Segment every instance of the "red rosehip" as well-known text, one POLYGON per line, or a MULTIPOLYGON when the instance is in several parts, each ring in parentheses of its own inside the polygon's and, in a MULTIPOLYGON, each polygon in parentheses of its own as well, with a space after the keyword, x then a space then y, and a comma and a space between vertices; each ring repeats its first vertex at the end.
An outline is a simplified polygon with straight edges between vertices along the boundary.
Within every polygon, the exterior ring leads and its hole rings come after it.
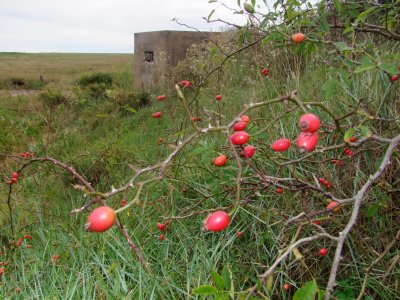
POLYGON ((327 179, 321 178, 318 179, 318 180, 321 184, 325 184, 326 180, 327 179))
POLYGON ((113 226, 116 220, 116 215, 113 209, 107 206, 103 206, 97 208, 89 215, 87 223, 84 228, 89 231, 99 232, 103 232, 107 230, 113 226))
POLYGON ((291 145, 291 144, 290 140, 286 139, 279 139, 273 143, 271 147, 273 151, 282 152, 288 150, 291 145))
POLYGON ((240 231, 237 232, 237 237, 242 237, 243 235, 244 234, 240 231))
POLYGON ((164 234, 160 234, 159 239, 161 241, 163 241, 165 239, 165 235, 164 234))
POLYGON ((254 146, 250 145, 246 146, 245 146, 241 154, 241 156, 246 158, 250 158, 255 154, 256 148, 254 146))
POLYGON ((209 231, 213 231, 216 232, 221 231, 228 227, 230 221, 230 217, 229 214, 224 211, 217 211, 207 216, 207 218, 203 221, 205 230, 209 231))
POLYGON ((250 118, 246 115, 242 115, 241 117, 241 121, 245 122, 247 125, 250 121, 250 118))
POLYGON ((213 161, 214 165, 219 166, 223 166, 225 165, 227 161, 227 157, 225 155, 221 155, 213 159, 213 161))
POLYGON ((166 96, 164 95, 159 95, 157 98, 158 101, 164 101, 166 98, 166 96))
POLYGON ((217 101, 223 100, 222 99, 222 95, 216 95, 215 97, 217 101))
POLYGON ((321 221, 320 220, 316 220, 311 223, 318 225, 321 225, 321 221))
POLYGON ((395 74, 396 75, 391 76, 390 80, 393 82, 397 81, 399 79, 399 75, 395 74))
POLYGON ((352 137, 348 140, 351 142, 356 142, 357 140, 357 138, 356 137, 352 137))
POLYGON ((283 189, 281 187, 277 187, 279 188, 276 188, 276 193, 280 194, 283 193, 283 189))
POLYGON ((161 223, 157 223, 157 227, 160 231, 164 231, 166 227, 165 228, 165 224, 161 223))
POLYGON ((201 117, 197 117, 195 116, 190 119, 195 122, 197 121, 201 121, 201 117))
POLYGON ((319 248, 318 255, 321 256, 326 256, 328 252, 329 251, 325 248, 321 248, 320 250, 319 248))
POLYGON ((18 180, 18 179, 14 177, 10 179, 12 180, 8 182, 10 183, 9 184, 11 185, 17 182, 18 180))
POLYGON ((261 74, 265 76, 268 76, 270 71, 269 69, 265 68, 264 67, 261 71, 261 74))
POLYGON ((187 87, 191 86, 191 83, 190 82, 186 80, 182 80, 180 83, 182 86, 187 87))
POLYGON ((32 239, 32 236, 30 235, 25 235, 25 237, 24 235, 25 239, 32 239))
POLYGON ((319 118, 315 115, 310 113, 308 113, 301 116, 298 123, 299 126, 302 131, 314 132, 318 130, 320 126, 320 122, 319 118))
POLYGON ((230 140, 231 140, 233 144, 238 145, 242 145, 248 142, 249 138, 249 134, 244 131, 238 131, 236 132, 230 136, 230 140))
POLYGON ((161 112, 157 112, 151 115, 153 116, 151 117, 156 118, 160 118, 161 116, 161 112))
POLYGON ((286 282, 283 286, 283 288, 285 291, 289 291, 290 289, 290 285, 287 283, 286 282))
POLYGON ((299 135, 297 139, 297 144, 299 148, 301 153, 308 152, 306 151, 311 151, 314 149, 318 142, 319 137, 317 132, 312 133, 310 132, 302 131, 299 135))
POLYGON ((14 178, 18 179, 19 175, 17 172, 13 172, 12 174, 12 178, 14 178))
POLYGON ((121 205, 122 207, 126 206, 127 202, 126 199, 124 199, 121 201, 121 205))
POLYGON ((247 125, 247 123, 243 121, 238 121, 240 122, 236 122, 233 127, 233 130, 236 131, 244 131, 242 130, 246 129, 247 125))
POLYGON ((23 240, 23 238, 19 238, 15 245, 17 246, 15 247, 19 247, 21 244, 23 240))
POLYGON ((298 44, 303 42, 305 38, 305 35, 302 33, 296 33, 294 34, 293 34, 291 38, 294 43, 298 44))

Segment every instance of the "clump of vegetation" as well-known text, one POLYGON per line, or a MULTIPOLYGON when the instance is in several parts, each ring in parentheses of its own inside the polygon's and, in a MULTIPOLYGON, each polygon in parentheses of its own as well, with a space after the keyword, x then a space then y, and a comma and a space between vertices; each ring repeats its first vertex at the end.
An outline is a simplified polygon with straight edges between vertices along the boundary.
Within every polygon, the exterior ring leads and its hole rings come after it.
POLYGON ((44 105, 50 108, 54 108, 62 104, 67 104, 70 100, 61 90, 54 88, 52 89, 48 89, 40 94, 39 97, 42 101, 44 105))
POLYGON ((84 76, 78 82, 80 86, 84 87, 92 85, 101 85, 107 87, 112 85, 113 83, 113 78, 111 74, 107 73, 103 73, 99 72, 100 73, 95 73, 90 75, 84 76))

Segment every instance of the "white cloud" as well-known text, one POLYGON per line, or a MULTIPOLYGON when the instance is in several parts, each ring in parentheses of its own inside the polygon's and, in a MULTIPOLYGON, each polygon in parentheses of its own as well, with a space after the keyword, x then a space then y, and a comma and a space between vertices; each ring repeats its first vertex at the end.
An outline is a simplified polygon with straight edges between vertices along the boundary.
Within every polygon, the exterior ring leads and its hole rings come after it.
MULTIPOLYGON (((180 22, 202 30, 217 30, 223 27, 223 23, 214 23, 208 24, 201 18, 207 16, 213 8, 220 7, 214 16, 229 20, 243 21, 243 16, 233 16, 231 12, 220 5, 215 3, 209 4, 207 0, 146 0, 142 1, 132 0, 41 0, 16 0, 12 1, 0 0, 0 51, 49 52, 133 52, 133 34, 137 32, 161 30, 188 30, 171 21, 174 18, 178 18, 180 22)), ((226 0, 231 6, 236 7, 236 0, 226 0)))

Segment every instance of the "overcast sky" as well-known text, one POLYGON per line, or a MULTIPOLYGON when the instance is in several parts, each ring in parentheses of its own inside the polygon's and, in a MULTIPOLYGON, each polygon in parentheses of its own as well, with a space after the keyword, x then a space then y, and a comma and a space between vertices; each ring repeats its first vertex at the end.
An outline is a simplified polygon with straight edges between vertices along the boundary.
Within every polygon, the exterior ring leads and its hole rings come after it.
MULTIPOLYGON (((216 31, 221 28, 223 24, 208 24, 201 18, 207 16, 213 8, 218 8, 214 16, 228 20, 240 22, 237 15, 232 17, 232 12, 215 3, 208 4, 208 0, 58 0, 0 0, 0 52, 95 52, 118 53, 132 53, 134 48, 133 36, 135 32, 163 30, 188 30, 171 21, 175 17, 181 22, 202 30, 212 30, 216 31)), ((236 0, 225 0, 225 2, 236 8, 236 0)))

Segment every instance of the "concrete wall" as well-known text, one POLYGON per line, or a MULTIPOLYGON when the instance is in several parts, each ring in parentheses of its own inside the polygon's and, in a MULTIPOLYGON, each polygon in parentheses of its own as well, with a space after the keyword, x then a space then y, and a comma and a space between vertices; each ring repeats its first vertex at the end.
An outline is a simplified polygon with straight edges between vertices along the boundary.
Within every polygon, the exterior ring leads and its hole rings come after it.
POLYGON ((140 88, 149 88, 157 86, 163 86, 166 77, 177 63, 186 56, 187 49, 192 45, 209 39, 210 36, 218 33, 185 31, 157 31, 155 32, 149 32, 135 33, 134 62, 134 75, 135 87, 140 88), (146 61, 145 56, 146 51, 153 51, 153 61, 151 62, 146 61))

